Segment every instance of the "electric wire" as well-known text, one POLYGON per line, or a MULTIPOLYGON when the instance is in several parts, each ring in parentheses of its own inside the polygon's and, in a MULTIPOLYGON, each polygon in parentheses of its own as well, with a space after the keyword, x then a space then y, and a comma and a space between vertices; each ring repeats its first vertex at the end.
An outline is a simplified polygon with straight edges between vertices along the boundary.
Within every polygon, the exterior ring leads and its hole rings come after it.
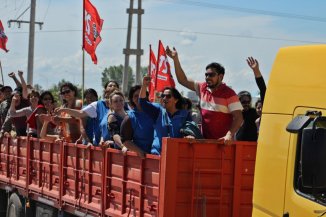
MULTIPOLYGON (((326 42, 324 41, 302 40, 298 39, 282 38, 272 37, 258 36, 238 34, 233 34, 219 33, 209 32, 191 31, 187 31, 174 29, 160 28, 144 27, 141 29, 151 31, 172 32, 175 33, 189 33, 194 34, 211 36, 226 37, 238 38, 257 39, 263 40, 280 41, 295 42, 302 43, 323 44, 325 44, 326 42)), ((76 32, 80 32, 83 30, 79 29, 67 29, 65 30, 47 30, 37 31, 34 33, 59 33, 76 32)), ((112 27, 110 28, 103 28, 102 31, 115 30, 125 30, 128 28, 122 27, 112 27)), ((20 32, 14 31, 12 32, 8 32, 8 34, 28 34, 28 31, 22 31, 20 32)), ((137 27, 133 27, 134 30, 137 27)))

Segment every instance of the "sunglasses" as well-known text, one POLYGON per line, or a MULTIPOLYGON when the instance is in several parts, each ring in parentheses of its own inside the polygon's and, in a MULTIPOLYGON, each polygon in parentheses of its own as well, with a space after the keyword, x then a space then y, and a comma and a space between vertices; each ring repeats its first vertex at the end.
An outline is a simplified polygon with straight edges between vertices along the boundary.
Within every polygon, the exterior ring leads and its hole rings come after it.
POLYGON ((63 91, 59 94, 63 95, 68 94, 72 91, 70 90, 64 90, 66 91, 63 91))
POLYGON ((205 73, 205 77, 207 77, 211 78, 216 76, 218 74, 214 72, 209 72, 211 73, 205 73))
POLYGON ((162 100, 165 96, 168 100, 169 99, 173 96, 170 94, 161 94, 161 95, 162 100))

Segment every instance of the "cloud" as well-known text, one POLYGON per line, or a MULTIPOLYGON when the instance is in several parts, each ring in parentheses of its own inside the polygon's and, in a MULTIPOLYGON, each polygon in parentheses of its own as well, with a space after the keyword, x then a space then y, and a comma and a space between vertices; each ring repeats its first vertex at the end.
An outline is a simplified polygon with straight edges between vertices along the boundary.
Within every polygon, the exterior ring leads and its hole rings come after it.
POLYGON ((180 43, 182 45, 190 45, 196 42, 197 38, 196 34, 190 31, 190 30, 185 29, 179 34, 182 38, 182 39, 180 43))

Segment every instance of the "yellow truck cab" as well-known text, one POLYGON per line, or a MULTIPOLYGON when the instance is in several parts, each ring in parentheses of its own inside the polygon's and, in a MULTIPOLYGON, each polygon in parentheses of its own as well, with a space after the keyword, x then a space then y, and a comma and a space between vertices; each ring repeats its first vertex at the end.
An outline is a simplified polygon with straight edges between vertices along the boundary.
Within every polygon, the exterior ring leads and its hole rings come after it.
POLYGON ((277 55, 269 80, 263 110, 258 142, 254 181, 253 204, 253 217, 278 216, 283 217, 296 217, 321 216, 326 213, 326 129, 322 126, 326 126, 326 45, 314 45, 282 48, 277 55))

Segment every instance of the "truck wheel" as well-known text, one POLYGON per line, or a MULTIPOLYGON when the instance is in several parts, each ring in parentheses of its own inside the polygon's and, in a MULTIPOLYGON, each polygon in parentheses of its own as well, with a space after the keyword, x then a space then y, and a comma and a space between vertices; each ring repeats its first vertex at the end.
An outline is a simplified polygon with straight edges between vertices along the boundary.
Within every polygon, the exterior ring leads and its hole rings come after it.
POLYGON ((24 209, 23 209, 21 201, 19 197, 16 193, 12 193, 9 199, 8 205, 7 208, 7 213, 6 217, 24 217, 24 209))

